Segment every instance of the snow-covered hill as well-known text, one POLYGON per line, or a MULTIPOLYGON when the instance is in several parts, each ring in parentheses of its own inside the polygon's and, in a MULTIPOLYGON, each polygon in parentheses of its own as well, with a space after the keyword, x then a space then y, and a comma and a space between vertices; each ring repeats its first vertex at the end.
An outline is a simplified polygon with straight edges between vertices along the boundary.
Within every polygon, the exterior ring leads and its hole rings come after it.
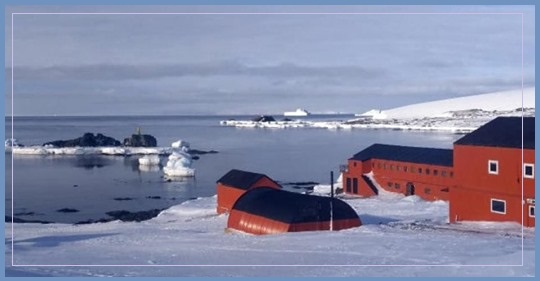
POLYGON ((509 91, 498 92, 448 99, 422 103, 404 106, 387 110, 371 110, 362 114, 364 116, 373 116, 374 119, 402 119, 423 118, 452 117, 461 112, 491 112, 495 111, 502 113, 516 112, 516 109, 525 108, 535 108, 535 87, 527 88, 522 91, 521 89, 509 91))

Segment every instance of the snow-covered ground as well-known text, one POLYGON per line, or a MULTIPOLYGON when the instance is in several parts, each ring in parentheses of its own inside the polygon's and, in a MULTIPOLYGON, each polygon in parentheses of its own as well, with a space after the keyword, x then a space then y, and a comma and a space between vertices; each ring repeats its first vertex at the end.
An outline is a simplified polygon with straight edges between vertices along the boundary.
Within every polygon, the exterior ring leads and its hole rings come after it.
POLYGON ((83 225, 51 224, 6 224, 6 276, 173 276, 177 277, 210 276, 233 277, 248 276, 347 276, 351 277, 370 276, 535 276, 535 256, 534 229, 523 229, 515 223, 466 223, 455 225, 447 225, 448 204, 442 201, 426 202, 414 196, 410 197, 383 192, 379 197, 366 199, 344 198, 358 213, 363 223, 361 227, 341 231, 308 232, 261 236, 255 236, 226 230, 227 215, 215 215, 216 197, 202 198, 182 203, 162 212, 158 217, 144 222, 114 222, 83 225), (12 255, 15 266, 11 266, 12 255))
POLYGON ((220 122, 221 125, 243 128, 315 128, 338 129, 366 129, 370 128, 377 129, 415 130, 430 131, 446 131, 460 133, 470 132, 498 116, 535 116, 535 87, 524 89, 475 95, 416 104, 385 110, 373 109, 361 114, 356 114, 357 118, 346 121, 313 121, 301 120, 262 122, 250 121, 225 120, 220 122))

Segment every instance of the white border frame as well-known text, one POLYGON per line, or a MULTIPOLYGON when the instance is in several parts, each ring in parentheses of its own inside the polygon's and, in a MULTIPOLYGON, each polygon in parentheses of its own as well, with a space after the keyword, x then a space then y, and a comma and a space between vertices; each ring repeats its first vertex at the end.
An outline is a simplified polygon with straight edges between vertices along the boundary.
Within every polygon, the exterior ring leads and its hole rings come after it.
POLYGON ((488 160, 488 174, 497 175, 499 174, 499 161, 497 160, 488 160), (495 164, 496 166, 496 171, 491 171, 491 164, 495 164))
POLYGON ((532 163, 524 163, 523 166, 523 177, 526 178, 530 179, 534 179, 534 164, 532 163), (531 167, 532 169, 532 175, 527 175, 526 172, 526 167, 531 167))
MULTIPOLYGON (((433 12, 429 13, 421 12, 408 13, 404 12, 390 12, 368 13, 351 12, 321 13, 302 13, 298 12, 280 13, 257 13, 253 12, 249 13, 244 12, 214 13, 208 12, 204 13, 154 12, 140 13, 117 12, 101 13, 79 12, 59 12, 55 13, 51 12, 40 13, 36 12, 11 12, 11 99, 11 119, 12 123, 11 132, 11 137, 14 138, 13 130, 14 112, 14 37, 14 19, 15 15, 66 15, 106 14, 110 15, 157 14, 176 15, 180 14, 219 15, 225 14, 232 15, 257 14, 273 14, 277 15, 281 14, 324 15, 330 14, 349 15, 392 15, 396 14, 401 15, 453 15, 457 14, 480 15, 521 15, 521 87, 523 92, 524 84, 524 13, 514 12, 495 13, 483 12, 468 12, 464 13, 440 12, 433 12)), ((420 265, 415 264, 403 265, 375 265, 371 264, 351 265, 264 265, 209 265, 189 264, 177 265, 141 264, 139 265, 29 265, 36 267, 63 267, 67 266, 80 267, 125 266, 156 267, 195 267, 193 266, 205 267, 209 266, 220 267, 234 266, 239 267, 254 267, 258 266, 277 267, 318 267, 322 266, 335 267, 365 266, 370 267, 389 267, 393 266, 414 267, 421 266, 444 267, 453 267, 457 266, 453 264, 445 265, 432 264, 420 265)), ((12 216, 11 225, 11 266, 26 266, 20 265, 14 263, 14 246, 15 242, 14 235, 14 222, 12 216)), ((523 213, 522 211, 521 246, 521 265, 502 265, 513 267, 523 267, 524 263, 524 247, 523 242, 524 240, 523 213)), ((476 267, 480 266, 489 267, 500 267, 500 264, 463 264, 459 267, 476 267)), ((12 180, 11 184, 12 196, 11 208, 13 213, 14 199, 13 168, 12 170, 12 180)), ((451 179, 455 177, 453 170, 450 170, 448 175, 451 179)), ((524 196, 522 181, 521 188, 522 201, 524 196)), ((11 158, 12 166, 14 161, 13 156, 11 158)), ((522 151, 522 164, 523 162, 523 149, 522 151)))
POLYGON ((490 201, 490 211, 491 213, 500 214, 506 215, 506 200, 499 199, 495 198, 491 198, 490 201), (504 212, 494 211, 493 208, 493 202, 496 201, 504 203, 504 212))

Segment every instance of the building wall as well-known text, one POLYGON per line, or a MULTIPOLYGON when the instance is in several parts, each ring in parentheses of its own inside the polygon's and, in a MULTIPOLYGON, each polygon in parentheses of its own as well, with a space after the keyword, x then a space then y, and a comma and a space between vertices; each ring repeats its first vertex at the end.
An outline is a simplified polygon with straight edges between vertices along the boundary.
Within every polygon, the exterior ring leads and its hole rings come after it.
MULTIPOLYGON (((303 223, 289 224, 270 219, 264 217, 233 209, 230 213, 227 225, 228 228, 242 231, 248 233, 259 235, 266 234, 274 234, 288 232, 315 231, 330 230, 330 222, 326 221, 303 223)), ((341 220, 335 220, 332 224, 333 230, 339 230, 357 227, 361 225, 360 219, 345 219, 341 220)))
POLYGON ((363 197, 367 197, 371 196, 376 195, 369 187, 366 182, 362 179, 362 175, 371 171, 371 160, 368 160, 363 163, 363 162, 355 160, 348 160, 348 166, 347 171, 343 172, 343 179, 342 177, 344 193, 349 194, 358 195, 363 197))
POLYGON ((240 196, 245 193, 245 190, 235 188, 225 185, 218 183, 217 188, 217 210, 216 210, 218 214, 227 213, 231 210, 233 205, 240 196))
POLYGON ((345 193, 365 196, 365 197, 375 195, 362 178, 362 174, 373 172, 373 176, 376 181, 384 190, 392 192, 401 193, 405 195, 416 195, 426 200, 449 200, 449 189, 454 183, 453 167, 420 164, 376 159, 371 159, 362 163, 361 161, 349 160, 348 166, 348 170, 344 175, 344 189, 345 193), (347 179, 350 179, 352 185, 355 178, 358 183, 358 193, 347 189, 347 179), (407 187, 409 185, 415 188, 407 187))
POLYGON ((248 233, 259 235, 264 234, 275 234, 279 233, 288 232, 290 225, 285 223, 273 220, 268 219, 264 217, 233 209, 230 213, 227 224, 228 228, 237 230, 242 231, 248 233))
MULTIPOLYGON (((218 183, 217 186, 217 208, 216 210, 218 214, 227 213, 231 210, 233 206, 239 197, 243 195, 247 191, 245 190, 236 188, 218 183)), ((264 177, 252 185, 249 189, 266 186, 267 187, 277 188, 277 189, 281 188, 280 186, 268 178, 264 177)))
POLYGON ((534 150, 523 150, 523 163, 522 161, 522 149, 454 145, 454 166, 456 181, 455 187, 451 189, 450 200, 450 222, 465 221, 511 221, 522 223, 526 226, 535 226, 535 221, 534 217, 529 216, 529 208, 534 208, 534 178, 522 177, 525 163, 534 165, 534 150), (492 210, 492 200, 500 200, 505 202, 505 210, 504 214, 492 210), (497 161, 497 172, 495 173, 489 171, 489 161, 497 161))

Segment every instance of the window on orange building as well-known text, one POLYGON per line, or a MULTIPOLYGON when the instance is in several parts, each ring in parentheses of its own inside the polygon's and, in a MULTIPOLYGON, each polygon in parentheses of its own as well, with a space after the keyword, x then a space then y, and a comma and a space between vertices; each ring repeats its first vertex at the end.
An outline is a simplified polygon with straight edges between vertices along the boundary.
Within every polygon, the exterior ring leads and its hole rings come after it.
POLYGON ((436 176, 438 175, 438 170, 434 169, 433 171, 433 175, 436 176))
POLYGON ((452 179, 453 175, 453 171, 450 171, 449 175, 452 179))
POLYGON ((535 206, 529 206, 529 217, 533 217, 534 219, 535 215, 534 213, 535 209, 535 206))
POLYGON ((378 169, 381 169, 382 165, 379 161, 377 164, 378 169))
POLYGON ((526 163, 524 165, 524 178, 534 178, 534 164, 526 163))
POLYGON ((505 200, 495 199, 491 199, 491 212, 493 213, 502 214, 506 214, 506 202, 505 200))
POLYGON ((394 184, 394 188, 399 190, 400 188, 400 184, 396 183, 394 184))
POLYGON ((431 189, 429 188, 425 188, 424 191, 424 193, 429 195, 430 193, 431 195, 431 189))
POLYGON ((422 174, 422 168, 418 168, 418 173, 421 174, 422 174))
POLYGON ((408 170, 408 166, 404 166, 403 169, 404 172, 407 172, 408 170))
POLYGON ((430 169, 426 169, 426 175, 430 175, 430 169))
POLYGON ((496 160, 488 160, 488 173, 491 174, 497 175, 498 173, 498 161, 496 160))
POLYGON ((446 177, 447 175, 447 173, 444 169, 442 172, 441 170, 441 175, 442 177, 446 177))
POLYGON ((400 165, 396 165, 396 169, 397 171, 401 171, 401 166, 400 165))

